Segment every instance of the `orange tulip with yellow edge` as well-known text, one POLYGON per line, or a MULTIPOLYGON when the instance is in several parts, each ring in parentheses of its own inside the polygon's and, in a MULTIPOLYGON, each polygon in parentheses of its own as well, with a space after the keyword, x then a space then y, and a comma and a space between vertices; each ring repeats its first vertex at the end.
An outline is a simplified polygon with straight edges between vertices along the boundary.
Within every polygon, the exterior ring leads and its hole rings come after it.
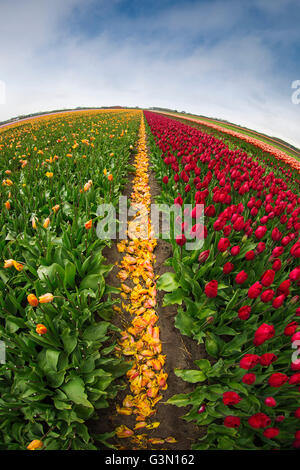
POLYGON ((37 324, 36 328, 36 332, 40 335, 46 334, 48 330, 47 329, 45 325, 41 324, 37 324))
POLYGON ((92 225, 93 223, 91 218, 89 221, 84 224, 87 231, 88 230, 92 228, 92 225))
POLYGON ((12 186, 13 184, 13 182, 9 179, 4 179, 2 183, 3 186, 12 186))

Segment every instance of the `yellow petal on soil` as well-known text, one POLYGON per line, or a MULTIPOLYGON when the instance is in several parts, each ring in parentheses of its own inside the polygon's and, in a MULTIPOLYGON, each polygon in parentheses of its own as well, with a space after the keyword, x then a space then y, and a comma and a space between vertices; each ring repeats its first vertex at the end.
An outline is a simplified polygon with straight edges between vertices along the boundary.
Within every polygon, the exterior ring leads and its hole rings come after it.
POLYGON ((147 427, 146 422, 144 421, 140 421, 142 422, 139 422, 135 425, 134 430, 136 430, 147 427))
POLYGON ((178 441, 173 437, 167 437, 165 440, 165 442, 170 443, 175 443, 178 441))
POLYGON ((134 435, 134 431, 133 431, 126 426, 125 425, 121 425, 115 429, 116 435, 119 438, 126 438, 134 435))
POLYGON ((164 439, 158 438, 152 438, 148 439, 148 442, 152 444, 163 444, 165 442, 164 439))
POLYGON ((123 283, 121 285, 122 290, 126 293, 130 293, 132 290, 130 287, 123 283))
POLYGON ((160 422, 154 422, 152 423, 147 425, 146 428, 149 429, 155 429, 160 426, 160 422))
POLYGON ((130 408, 122 408, 117 405, 116 409, 118 414, 124 415, 128 415, 128 416, 132 414, 132 409, 130 408))

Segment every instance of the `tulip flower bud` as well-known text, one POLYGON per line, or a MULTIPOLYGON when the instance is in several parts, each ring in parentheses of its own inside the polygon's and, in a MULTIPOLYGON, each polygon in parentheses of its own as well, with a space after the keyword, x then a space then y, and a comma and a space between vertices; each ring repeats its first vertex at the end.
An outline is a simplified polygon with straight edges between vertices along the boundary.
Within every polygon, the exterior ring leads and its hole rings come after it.
POLYGON ((35 450, 43 447, 43 442, 39 440, 34 440, 27 446, 27 450, 35 450))
POLYGON ((45 219, 43 226, 44 228, 48 228, 50 223, 50 218, 49 217, 45 219))
POLYGON ((27 297, 28 302, 31 306, 36 307, 38 305, 38 301, 37 297, 33 294, 29 294, 27 297))
POLYGON ((206 261, 210 253, 210 250, 206 250, 206 251, 201 252, 199 255, 198 259, 199 263, 202 263, 206 261))
POLYGON ((47 330, 46 326, 42 324, 38 324, 36 327, 36 332, 40 335, 46 334, 48 330, 47 330))
POLYGON ((39 302, 42 303, 49 303, 53 301, 54 297, 51 293, 47 293, 39 297, 39 302))
POLYGON ((92 225, 93 223, 91 218, 89 221, 84 224, 84 225, 86 229, 86 230, 90 230, 92 227, 92 225))
POLYGON ((204 412, 205 412, 206 408, 205 404, 204 406, 203 404, 198 410, 198 414, 200 414, 204 412))
POLYGON ((273 397, 267 397, 264 402, 266 406, 271 407, 272 407, 276 406, 277 402, 276 401, 273 397))

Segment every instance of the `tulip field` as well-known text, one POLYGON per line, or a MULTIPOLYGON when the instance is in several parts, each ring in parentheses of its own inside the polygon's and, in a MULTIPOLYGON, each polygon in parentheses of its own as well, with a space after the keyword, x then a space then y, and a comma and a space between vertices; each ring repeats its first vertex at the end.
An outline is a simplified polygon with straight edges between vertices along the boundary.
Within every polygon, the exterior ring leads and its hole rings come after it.
POLYGON ((0 363, 0 450, 184 449, 179 428, 185 426, 191 450, 295 450, 300 448, 300 164, 298 160, 256 139, 225 131, 221 127, 154 112, 128 109, 95 109, 46 115, 4 127, 0 131, 1 212, 0 251, 0 338, 5 351, 0 363), (148 223, 140 225, 136 216, 127 221, 127 239, 109 240, 97 237, 98 205, 111 203, 116 209, 123 192, 129 193, 129 205, 148 217, 148 223), (156 253, 162 237, 154 233, 149 209, 153 202, 178 207, 182 214, 174 220, 181 233, 170 237, 164 275, 158 275, 156 253), (167 327, 175 331, 171 368, 162 319, 168 306, 176 310, 167 327), (191 368, 176 365, 182 343, 191 345, 191 368), (196 238, 204 240, 201 249, 188 250, 188 242, 196 238), (192 225, 185 221, 187 203, 191 206, 192 225), (176 429, 167 423, 179 413, 176 429), (111 258, 114 246, 119 258, 111 258), (154 197, 153 180, 159 189, 154 197))
POLYGON ((0 134, 2 184, 1 189, 1 251, 3 265, 0 271, 1 295, 1 339, 6 345, 6 363, 1 366, 0 431, 0 449, 44 448, 49 449, 94 449, 85 421, 96 411, 108 405, 107 400, 116 396, 119 387, 114 380, 128 370, 127 364, 112 353, 115 346, 116 327, 110 322, 112 309, 111 288, 105 284, 105 273, 111 269, 101 254, 106 242, 97 238, 93 225, 99 203, 110 200, 117 200, 125 181, 131 149, 137 138, 140 118, 137 112, 91 111, 85 113, 66 114, 38 119, 7 130, 0 134))
MULTIPOLYGON (((245 151, 231 150, 221 140, 163 116, 144 112, 153 137, 149 137, 157 176, 162 185, 161 199, 169 203, 173 199, 182 206, 186 203, 203 204, 205 217, 203 249, 199 252, 185 251, 186 234, 179 235, 173 242, 173 257, 168 261, 176 273, 160 277, 159 288, 166 290, 165 305, 176 303, 179 307, 175 323, 183 335, 192 336, 199 344, 204 343, 208 357, 195 361, 195 369, 174 371, 185 381, 197 384, 191 393, 174 395, 168 402, 178 406, 191 406, 184 419, 206 427, 207 433, 193 445, 193 449, 287 449, 300 447, 300 402, 299 398, 300 372, 300 361, 292 361, 292 343, 299 347, 300 332, 297 319, 300 315, 299 299, 300 273, 299 259, 300 253, 299 231, 300 227, 299 168, 298 162, 292 167, 274 156, 249 157, 245 151)), ((198 232, 194 225, 191 229, 190 236, 198 232)))

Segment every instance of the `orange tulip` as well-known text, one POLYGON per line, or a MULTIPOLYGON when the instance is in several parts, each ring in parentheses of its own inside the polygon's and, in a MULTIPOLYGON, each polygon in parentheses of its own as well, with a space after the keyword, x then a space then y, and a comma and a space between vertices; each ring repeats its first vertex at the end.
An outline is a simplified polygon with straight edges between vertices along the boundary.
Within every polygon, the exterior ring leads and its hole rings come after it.
POLYGON ((33 440, 27 447, 28 450, 34 450, 39 449, 43 447, 43 442, 39 440, 33 440))
POLYGON ((89 180, 84 186, 84 192, 86 192, 91 188, 92 184, 92 180, 89 180))
POLYGON ((11 205, 9 201, 6 201, 4 204, 7 210, 9 210, 11 207, 11 205))
POLYGON ((12 186, 13 184, 13 182, 9 179, 4 179, 2 183, 3 186, 12 186))
POLYGON ((57 203, 56 205, 52 207, 53 212, 56 213, 57 213, 60 207, 57 203))
POLYGON ((8 259, 10 260, 5 260, 4 264, 4 268, 11 268, 13 265, 17 271, 21 271, 24 267, 24 265, 12 259, 8 259))
POLYGON ((91 218, 89 221, 84 224, 87 231, 88 230, 92 228, 92 225, 93 223, 91 218))
POLYGON ((53 294, 49 293, 47 293, 39 297, 39 302, 42 303, 48 303, 52 302, 54 298, 53 294))
POLYGON ((33 294, 29 294, 27 297, 28 302, 32 307, 36 307, 38 305, 38 301, 37 297, 33 294))
POLYGON ((49 217, 45 219, 43 226, 44 228, 48 228, 48 227, 50 223, 50 218, 49 217))
POLYGON ((36 328, 36 332, 40 335, 46 334, 48 330, 47 329, 45 325, 41 324, 37 324, 36 328))
POLYGON ((108 180, 111 181, 113 181, 113 175, 111 174, 108 175, 108 180))

